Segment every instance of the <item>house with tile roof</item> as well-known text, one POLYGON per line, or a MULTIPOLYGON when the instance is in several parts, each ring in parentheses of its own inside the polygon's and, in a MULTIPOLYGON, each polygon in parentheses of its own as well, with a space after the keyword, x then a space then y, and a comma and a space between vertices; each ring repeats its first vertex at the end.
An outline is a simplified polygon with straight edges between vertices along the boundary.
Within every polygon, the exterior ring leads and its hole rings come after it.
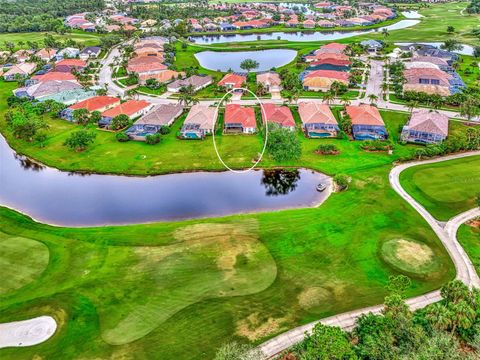
POLYGON ((167 87, 167 91, 174 93, 178 93, 182 87, 185 87, 191 85, 194 91, 196 92, 208 86, 213 83, 213 78, 210 76, 206 76, 194 75, 187 78, 177 80, 171 83, 167 87))
POLYGON ((434 144, 439 143, 446 139, 448 135, 448 130, 449 120, 447 116, 435 110, 425 109, 420 109, 413 111, 410 119, 407 124, 403 127, 401 135, 401 140, 407 142, 425 144, 434 144))
POLYGON ((308 20, 303 21, 302 25, 303 27, 304 28, 311 29, 315 28, 316 24, 314 20, 306 19, 308 20))
POLYGON ((29 75, 33 73, 37 66, 35 63, 31 63, 25 62, 15 65, 14 65, 7 71, 3 74, 4 80, 7 81, 14 81, 18 78, 25 78, 29 76, 29 75))
POLYGON ((83 48, 79 55, 79 58, 83 60, 94 59, 98 58, 101 52, 101 47, 95 46, 91 46, 83 48))
POLYGON ((277 92, 281 91, 282 87, 281 86, 281 79, 279 74, 275 72, 271 71, 266 71, 268 72, 257 73, 256 78, 257 83, 261 83, 269 92, 277 92))
POLYGON ((47 62, 51 61, 55 57, 57 53, 57 49, 49 48, 43 48, 39 50, 38 50, 35 55, 41 59, 43 61, 47 62))
POLYGON ((51 71, 44 74, 32 76, 26 83, 28 86, 33 85, 37 83, 49 81, 67 81, 78 82, 76 76, 69 72, 63 72, 51 71))
POLYGON ((127 101, 107 110, 102 113, 102 117, 99 123, 99 127, 108 127, 113 119, 117 116, 122 114, 127 115, 130 119, 134 119, 145 114, 152 109, 154 105, 144 100, 129 100, 127 101))
POLYGON ((176 119, 182 114, 184 109, 183 105, 178 103, 176 104, 161 104, 154 107, 153 110, 144 115, 138 120, 125 132, 130 139, 140 141, 144 141, 148 135, 153 135, 159 132, 163 126, 171 126, 176 119))
POLYGON ((145 73, 139 74, 139 83, 143 85, 145 84, 148 79, 154 79, 158 81, 160 83, 167 83, 180 77, 185 76, 185 73, 181 72, 177 72, 173 70, 167 69, 162 71, 161 71, 151 74, 153 73, 145 73))
POLYGON ((152 74, 158 73, 167 69, 166 65, 162 63, 162 59, 156 57, 146 56, 140 56, 129 60, 127 67, 127 71, 130 73, 135 73, 139 75, 152 74))
POLYGON ((347 46, 346 44, 342 44, 333 42, 322 46, 319 49, 315 51, 315 54, 320 53, 337 53, 339 54, 344 53, 345 49, 346 51, 347 46))
POLYGON ((339 82, 348 85, 349 83, 349 75, 347 72, 332 70, 315 70, 305 74, 302 81, 304 89, 308 91, 329 91, 331 87, 334 82, 339 82))
POLYGON ((55 71, 60 72, 71 72, 75 71, 80 72, 84 70, 84 69, 87 65, 86 61, 79 59, 65 59, 58 61, 55 65, 55 71))
POLYGON ((454 77, 446 72, 436 68, 428 67, 430 68, 412 68, 404 70, 404 76, 406 81, 403 87, 403 91, 413 91, 424 92, 430 94, 438 94, 446 97, 452 93, 451 85, 450 81, 454 79, 454 77))
MULTIPOLYGON (((219 86, 223 86, 228 90, 241 88, 246 81, 247 79, 245 75, 234 73, 228 73, 220 80, 218 84, 219 86)), ((237 91, 241 91, 243 90, 239 90, 237 91)))
POLYGON ((216 121, 217 111, 216 107, 210 107, 206 105, 197 104, 192 106, 184 122, 180 131, 180 137, 184 139, 203 139, 207 135, 212 133, 216 121))
POLYGON ((363 104, 356 106, 345 106, 345 113, 351 118, 353 136, 355 140, 384 140, 388 138, 388 133, 382 118, 377 108, 373 106, 365 104, 363 104))
POLYGON ((296 126, 291 110, 288 106, 282 106, 270 103, 263 103, 261 109, 261 113, 263 122, 274 123, 281 127, 289 130, 294 131, 296 126))
POLYGON ((336 119, 328 105, 315 102, 301 102, 298 106, 298 110, 304 131, 306 136, 312 138, 317 138, 338 137, 339 127, 336 119))
POLYGON ((19 88, 14 90, 15 97, 34 99, 41 102, 43 98, 49 96, 53 94, 57 94, 68 91, 76 89, 82 89, 81 85, 75 82, 54 80, 50 80, 48 81, 42 82, 26 87, 19 88))
POLYGON ((249 107, 245 107, 238 104, 227 104, 225 108, 224 121, 224 133, 230 134, 233 133, 237 133, 252 134, 256 132, 256 123, 255 112, 253 108, 249 107))
POLYGON ((109 109, 114 107, 120 105, 121 101, 119 98, 108 96, 96 96, 77 103, 63 110, 60 114, 61 118, 70 121, 74 121, 74 111, 80 109, 85 109, 89 111, 89 112, 98 111, 102 113, 109 109))

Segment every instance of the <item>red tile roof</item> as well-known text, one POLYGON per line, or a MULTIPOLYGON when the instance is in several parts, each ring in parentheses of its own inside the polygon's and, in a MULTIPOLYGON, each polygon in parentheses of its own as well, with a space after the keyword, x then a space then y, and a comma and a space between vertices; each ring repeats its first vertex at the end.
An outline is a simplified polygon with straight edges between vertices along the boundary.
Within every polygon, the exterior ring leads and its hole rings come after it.
POLYGON ((56 63, 56 66, 63 66, 80 67, 82 68, 87 66, 87 62, 83 60, 77 59, 63 59, 56 63))
POLYGON ((270 103, 262 105, 263 110, 261 112, 263 121, 267 121, 276 123, 283 127, 295 127, 295 122, 293 116, 290 110, 287 106, 281 106, 270 103))
POLYGON ((106 108, 120 103, 120 99, 114 97, 104 96, 97 96, 85 100, 75 104, 69 107, 70 110, 82 109, 84 108, 91 112, 106 108))
POLYGON ((227 74, 222 78, 218 84, 220 86, 232 85, 235 88, 241 88, 244 82, 246 82, 246 78, 245 76, 232 73, 228 73, 230 74, 227 74))
POLYGON ((31 78, 40 82, 41 82, 57 80, 58 81, 76 81, 76 77, 71 73, 67 72, 60 72, 52 71, 42 75, 35 75, 31 78))
POLYGON ((151 105, 149 102, 142 100, 130 100, 121 104, 102 113, 102 116, 109 117, 113 118, 121 114, 126 114, 124 115, 130 116, 147 107, 151 105))
POLYGON ((247 107, 243 107, 238 104, 227 104, 225 111, 224 122, 225 124, 230 123, 241 123, 243 128, 256 128, 256 122, 254 109, 247 107))
POLYGON ((330 70, 317 70, 309 73, 304 77, 306 78, 323 77, 331 79, 339 80, 348 81, 350 75, 346 72, 330 70))
POLYGON ((331 43, 324 45, 316 52, 321 52, 325 53, 330 52, 330 53, 334 52, 336 53, 340 53, 344 52, 347 47, 347 45, 338 43, 331 43))
POLYGON ((298 107, 299 114, 303 124, 316 123, 329 124, 333 125, 337 125, 337 121, 328 105, 324 104, 320 104, 315 102, 301 102, 298 107))
POLYGON ((448 128, 449 120, 447 116, 436 111, 427 109, 420 109, 414 111, 407 125, 410 130, 414 130, 418 131, 442 135, 446 137, 448 136, 448 128))
POLYGON ((143 56, 139 56, 141 57, 136 57, 130 60, 126 69, 130 72, 140 73, 157 71, 166 70, 167 66, 161 63, 161 59, 157 57, 143 56))
POLYGON ((383 120, 377 108, 373 106, 365 104, 362 104, 358 106, 346 106, 346 112, 350 117, 353 125, 365 125, 384 126, 383 120))

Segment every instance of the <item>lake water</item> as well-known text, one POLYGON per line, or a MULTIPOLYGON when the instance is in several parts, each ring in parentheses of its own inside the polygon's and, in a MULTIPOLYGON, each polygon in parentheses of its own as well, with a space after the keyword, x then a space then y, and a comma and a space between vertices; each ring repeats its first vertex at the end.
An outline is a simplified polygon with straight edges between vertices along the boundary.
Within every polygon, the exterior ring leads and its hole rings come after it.
POLYGON ((410 19, 406 19, 393 24, 375 29, 351 31, 312 31, 257 33, 249 34, 222 34, 191 36, 190 40, 198 44, 212 44, 223 43, 244 42, 264 40, 282 40, 299 42, 320 41, 332 41, 375 32, 381 32, 384 28, 390 31, 407 28, 418 24, 421 20, 410 19))
MULTIPOLYGON (((107 175, 84 175, 64 172, 37 164, 24 157, 16 155, 0 135, 0 204, 24 213, 41 222, 62 226, 97 226, 111 224, 128 224, 230 215, 246 212, 255 212, 315 206, 325 199, 328 194, 317 192, 315 188, 320 181, 330 183, 330 178, 322 174, 303 169, 296 171, 253 171, 242 174, 227 172, 209 172, 187 173, 147 177, 134 177, 107 175)), ((37 151, 48 151, 47 147, 37 151)))
MULTIPOLYGON (((471 46, 466 44, 462 44, 462 49, 453 51, 455 53, 463 55, 467 55, 472 56, 474 52, 474 48, 471 46)), ((418 44, 431 45, 437 47, 435 48, 440 48, 443 43, 444 42, 415 42, 418 44)), ((404 46, 408 46, 413 44, 415 43, 400 42, 396 42, 395 45, 404 46)))
POLYGON ((256 72, 269 70, 273 67, 279 67, 287 64, 294 60, 297 54, 297 51, 284 49, 274 49, 270 50, 250 51, 215 52, 217 51, 205 51, 194 54, 201 66, 210 70, 226 72, 230 69, 237 72, 246 72, 240 68, 241 62, 246 59, 253 59, 259 63, 259 68, 252 70, 256 72))

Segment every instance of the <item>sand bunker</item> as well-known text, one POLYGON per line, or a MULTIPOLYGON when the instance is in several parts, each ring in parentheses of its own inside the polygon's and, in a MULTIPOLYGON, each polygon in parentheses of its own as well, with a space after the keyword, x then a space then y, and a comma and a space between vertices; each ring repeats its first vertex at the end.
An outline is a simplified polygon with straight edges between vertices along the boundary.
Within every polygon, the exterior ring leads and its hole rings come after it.
POLYGON ((49 339, 54 334, 57 327, 56 321, 51 316, 41 316, 39 317, 27 320, 0 324, 0 348, 11 347, 23 347, 35 345, 43 342, 49 339))

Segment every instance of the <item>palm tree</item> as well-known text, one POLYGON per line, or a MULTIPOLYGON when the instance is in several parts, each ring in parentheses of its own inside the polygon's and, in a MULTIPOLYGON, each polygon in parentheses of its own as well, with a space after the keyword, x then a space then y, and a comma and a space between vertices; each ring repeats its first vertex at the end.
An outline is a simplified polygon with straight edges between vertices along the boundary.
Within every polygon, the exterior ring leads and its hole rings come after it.
POLYGON ((462 300, 457 303, 452 305, 453 323, 451 333, 453 334, 458 327, 465 329, 469 328, 473 325, 476 314, 475 310, 464 300, 462 300))
POLYGON ((194 104, 198 103, 198 99, 194 96, 195 91, 193 85, 189 84, 191 85, 181 87, 179 91, 179 103, 183 103, 187 108, 190 104, 194 104))
POLYGON ((351 100, 345 95, 343 97, 342 95, 341 102, 344 106, 347 106, 351 104, 351 100))
POLYGON ((443 305, 439 303, 435 303, 427 308, 426 318, 431 322, 433 326, 439 330, 443 331, 447 329, 452 325, 451 312, 443 305))
MULTIPOLYGON (((382 89, 383 95, 387 95, 387 94, 389 90, 389 84, 385 82, 382 85, 382 89)), ((387 99, 388 101, 388 98, 387 99)))
POLYGON ((378 96, 374 95, 375 94, 372 94, 368 95, 368 97, 369 101, 370 99, 370 104, 372 105, 378 100, 378 96))
POLYGON ((382 33, 385 39, 387 37, 390 35, 388 30, 387 28, 383 28, 382 31, 382 33))
POLYGON ((414 100, 411 100, 406 103, 408 104, 406 104, 410 111, 410 113, 413 113, 413 110, 419 106, 418 101, 414 100))
POLYGON ((322 101, 326 103, 327 105, 331 105, 330 104, 335 98, 334 94, 330 91, 329 91, 324 94, 323 99, 322 101))

